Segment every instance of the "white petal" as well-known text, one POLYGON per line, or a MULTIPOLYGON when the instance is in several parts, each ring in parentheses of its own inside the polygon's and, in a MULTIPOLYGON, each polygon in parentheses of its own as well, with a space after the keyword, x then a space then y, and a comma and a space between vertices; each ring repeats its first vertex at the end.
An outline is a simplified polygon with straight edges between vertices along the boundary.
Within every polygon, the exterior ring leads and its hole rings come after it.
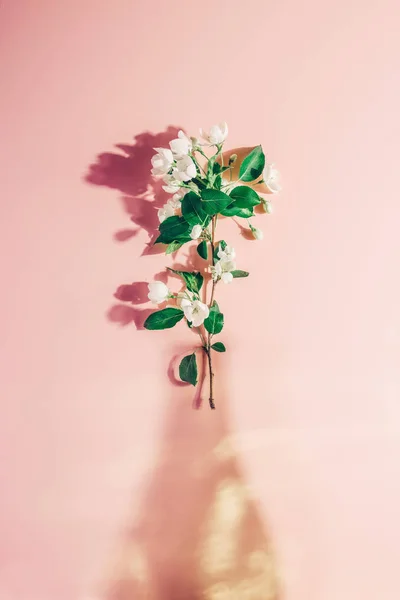
POLYGON ((190 233, 190 237, 194 240, 198 239, 200 236, 202 232, 202 228, 201 225, 197 224, 198 225, 194 225, 190 233))
POLYGON ((190 147, 187 139, 178 139, 180 138, 173 140, 170 142, 170 146, 172 151, 176 156, 180 157, 185 155, 188 154, 190 147))
POLYGON ((200 127, 199 132, 201 137, 208 142, 210 141, 209 138, 209 136, 207 132, 206 132, 201 128, 200 127))
POLYGON ((164 208, 160 208, 158 211, 158 218, 160 223, 162 223, 166 218, 166 216, 164 208))
POLYGON ((223 140, 225 140, 228 134, 228 126, 226 122, 223 122, 219 124, 219 127, 223 137, 223 140))
POLYGON ((233 278, 233 276, 231 272, 225 272, 227 273, 223 273, 221 277, 222 281, 227 284, 232 282, 233 278))
POLYGON ((273 179, 268 182, 266 182, 267 188, 273 193, 278 193, 280 192, 282 188, 280 184, 275 180, 273 179))
POLYGON ((187 171, 186 171, 189 176, 190 180, 191 179, 195 177, 196 177, 196 167, 194 163, 192 161, 192 164, 188 166, 187 171))
POLYGON ((185 307, 183 310, 185 316, 188 321, 192 322, 193 320, 193 307, 190 303, 190 305, 185 307))
POLYGON ((166 284, 160 281, 155 281, 148 284, 149 294, 148 292, 148 297, 152 302, 157 304, 163 302, 168 298, 169 294, 169 290, 166 284))
POLYGON ((266 162, 263 172, 263 178, 266 183, 268 182, 271 176, 272 172, 272 165, 267 163, 266 162))

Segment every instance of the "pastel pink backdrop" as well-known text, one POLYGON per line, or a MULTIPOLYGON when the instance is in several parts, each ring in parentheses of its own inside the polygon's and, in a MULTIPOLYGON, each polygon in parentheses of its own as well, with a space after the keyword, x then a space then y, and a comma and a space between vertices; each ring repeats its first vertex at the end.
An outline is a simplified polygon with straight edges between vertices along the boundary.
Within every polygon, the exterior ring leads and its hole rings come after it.
POLYGON ((263 242, 246 243, 234 226, 223 225, 251 277, 223 289, 219 296, 226 315, 224 383, 246 482, 253 491, 271 534, 287 600, 370 600, 394 598, 398 590, 400 477, 400 330, 398 158, 399 121, 400 11, 395 0, 284 1, 178 2, 3 0, 0 5, 1 131, 0 165, 2 293, 1 297, 0 598, 6 600, 86 600, 94 596, 129 512, 140 499, 160 447, 160 438, 169 402, 176 403, 189 420, 214 421, 212 411, 191 411, 191 390, 171 387, 166 371, 177 340, 190 344, 186 331, 154 334, 109 321, 119 302, 113 295, 120 284, 149 280, 167 264, 163 255, 140 256, 149 238, 144 230, 118 242, 114 232, 134 229, 118 190, 89 184, 83 178, 100 152, 115 152, 115 144, 131 144, 136 134, 163 132, 168 125, 183 126, 189 133, 223 119, 230 125, 230 147, 261 143, 283 174, 284 192, 274 201, 275 215, 256 218, 266 237, 263 242))

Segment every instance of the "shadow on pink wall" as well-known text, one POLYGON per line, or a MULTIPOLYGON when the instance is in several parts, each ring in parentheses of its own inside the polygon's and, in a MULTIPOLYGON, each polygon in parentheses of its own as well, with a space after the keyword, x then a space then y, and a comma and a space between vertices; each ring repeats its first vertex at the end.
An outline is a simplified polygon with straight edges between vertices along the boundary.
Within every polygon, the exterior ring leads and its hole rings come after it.
POLYGON ((129 216, 131 222, 135 224, 136 228, 129 227, 114 233, 114 240, 124 242, 135 236, 139 231, 144 230, 149 234, 149 241, 142 254, 162 252, 164 250, 153 246, 159 222, 156 211, 168 200, 169 196, 162 188, 162 182, 154 180, 151 176, 151 158, 154 154, 154 148, 168 146, 169 142, 176 137, 180 128, 170 125, 164 132, 153 134, 149 132, 144 132, 135 136, 133 144, 116 144, 115 147, 119 152, 104 152, 98 155, 95 163, 91 165, 85 179, 89 183, 118 190, 123 194, 121 198, 124 210, 129 216))
MULTIPOLYGON (((170 389, 158 459, 150 473, 140 506, 122 534, 117 554, 112 560, 100 594, 106 600, 185 600, 247 598, 276 600, 279 596, 275 564, 269 538, 262 523, 257 506, 245 483, 229 424, 229 395, 222 383, 217 383, 218 405, 216 412, 207 410, 193 411, 190 402, 191 388, 176 378, 177 359, 181 356, 183 348, 178 347, 169 368, 170 389)), ((158 134, 144 133, 136 136, 134 145, 117 145, 124 154, 102 153, 85 178, 92 184, 107 186, 124 193, 123 205, 133 223, 148 232, 150 240, 143 254, 149 253, 158 226, 157 209, 166 199, 162 188, 150 179, 150 161, 154 147, 166 145, 177 134, 178 128, 168 127, 166 131, 158 134)), ((147 301, 147 285, 144 281, 120 285, 114 295, 122 304, 114 305, 107 315, 110 320, 125 325, 134 323, 138 330, 151 310, 136 308, 147 301)), ((116 241, 126 241, 136 234, 137 229, 126 229, 115 234, 116 241)), ((198 268, 196 252, 189 254, 189 267, 198 268)), ((194 402, 197 409, 201 403, 201 385, 194 402)), ((218 364, 219 380, 223 382, 224 376, 222 365, 218 364)), ((167 273, 160 273, 157 278, 164 278, 167 273)))
POLYGON ((117 554, 114 558, 105 585, 104 599, 111 600, 153 599, 158 600, 184 600, 248 598, 277 600, 279 596, 275 564, 270 541, 262 522, 257 506, 246 485, 229 426, 228 410, 229 396, 220 386, 218 390, 219 405, 216 411, 194 411, 190 408, 188 388, 179 388, 169 395, 164 428, 156 465, 150 472, 139 510, 132 518, 121 537, 117 554))

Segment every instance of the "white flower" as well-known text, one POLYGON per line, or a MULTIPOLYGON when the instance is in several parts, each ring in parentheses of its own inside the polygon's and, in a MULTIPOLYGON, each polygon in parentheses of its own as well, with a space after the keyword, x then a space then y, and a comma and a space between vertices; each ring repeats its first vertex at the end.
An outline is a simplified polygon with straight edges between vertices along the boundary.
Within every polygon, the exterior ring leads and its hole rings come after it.
POLYGON ((263 238, 263 233, 260 229, 252 227, 251 228, 251 229, 253 236, 256 240, 262 240, 263 238))
POLYGON ((173 216, 175 213, 175 209, 171 204, 170 202, 167 202, 163 207, 158 210, 158 217, 161 224, 166 218, 173 216))
POLYGON ((226 245, 225 249, 222 249, 222 247, 219 247, 219 249, 217 253, 219 259, 225 262, 233 261, 236 257, 236 253, 233 247, 226 245))
POLYGON ((187 155, 176 162, 176 167, 173 172, 173 176, 174 176, 176 180, 184 182, 188 181, 196 176, 196 167, 191 157, 187 155))
POLYGON ((170 293, 168 287, 163 282, 159 281, 155 281, 148 284, 149 292, 148 297, 151 302, 155 304, 159 304, 165 301, 169 297, 170 293))
POLYGON ((263 173, 263 177, 265 184, 270 192, 277 193, 281 191, 281 186, 279 182, 280 176, 279 171, 275 168, 273 164, 266 164, 263 173))
POLYGON ((188 189, 186 188, 181 188, 173 195, 172 200, 180 205, 183 198, 186 194, 188 191, 188 189))
POLYGON ((187 320, 192 323, 192 326, 197 327, 201 326, 206 318, 209 316, 209 309, 207 305, 198 300, 192 300, 188 298, 183 298, 180 303, 182 309, 187 320))
POLYGON ((221 261, 217 261, 214 266, 211 266, 211 272, 213 281, 216 281, 221 278, 222 272, 222 268, 221 261))
POLYGON ((179 192, 181 188, 180 183, 173 175, 166 175, 163 180, 167 184, 163 186, 162 185, 162 189, 168 193, 174 194, 179 192))
POLYGON ((203 138, 211 145, 218 145, 222 144, 225 140, 228 134, 228 127, 226 122, 222 122, 219 124, 211 127, 209 133, 206 132, 202 129, 200 129, 200 133, 203 138))
POLYGON ((263 208, 266 213, 271 214, 273 211, 273 207, 271 202, 267 200, 263 200, 262 202, 263 208))
POLYGON ((176 200, 174 196, 167 201, 168 206, 172 206, 173 209, 176 210, 181 207, 181 202, 178 197, 176 200))
POLYGON ((178 133, 178 137, 170 142, 170 148, 173 153, 177 158, 181 158, 188 154, 192 149, 192 142, 190 138, 189 139, 181 129, 178 133))
POLYGON ((230 270, 234 270, 236 265, 233 262, 225 263, 222 261, 217 261, 214 266, 211 267, 211 272, 214 283, 220 279, 225 283, 229 283, 233 280, 233 276, 230 270))
POLYGON ((152 168, 151 172, 154 177, 159 177, 164 175, 168 173, 171 168, 174 161, 173 155, 170 149, 160 148, 154 148, 158 152, 151 158, 152 168))
POLYGON ((227 284, 232 282, 233 280, 233 276, 231 272, 223 272, 221 276, 221 280, 225 283, 227 284))
POLYGON ((193 226, 193 227, 190 234, 191 239, 195 240, 199 238, 202 233, 202 226, 199 224, 197 224, 193 226))
POLYGON ((182 208, 181 207, 181 201, 179 198, 175 198, 176 195, 175 195, 167 201, 167 204, 173 208, 174 210, 182 208))

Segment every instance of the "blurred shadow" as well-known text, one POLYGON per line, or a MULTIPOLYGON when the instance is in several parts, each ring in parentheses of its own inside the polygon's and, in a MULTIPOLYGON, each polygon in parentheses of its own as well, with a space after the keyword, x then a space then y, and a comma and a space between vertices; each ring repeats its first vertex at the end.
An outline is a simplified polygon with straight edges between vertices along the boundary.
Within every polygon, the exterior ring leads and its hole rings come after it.
POLYGON ((120 191, 123 195, 121 199, 123 208, 137 228, 125 228, 114 233, 114 239, 119 242, 124 242, 137 235, 142 229, 148 233, 150 240, 144 249, 143 254, 162 252, 163 248, 154 247, 152 243, 155 239, 159 222, 156 211, 165 203, 169 196, 162 189, 162 182, 154 180, 151 175, 151 159, 154 154, 154 148, 167 146, 172 139, 176 138, 180 127, 168 126, 165 131, 155 134, 148 132, 144 132, 135 136, 132 144, 119 144, 114 145, 118 152, 104 152, 98 155, 95 163, 90 166, 85 178, 87 182, 93 185, 103 186, 120 191))
MULTIPOLYGON (((227 410, 229 399, 227 391, 217 382, 218 411, 192 411, 187 402, 187 389, 177 387, 169 399, 158 460, 148 477, 148 487, 144 493, 139 511, 132 517, 121 537, 120 546, 103 587, 105 600, 230 600, 234 599, 277 600, 279 596, 275 564, 270 541, 262 522, 257 505, 246 486, 230 431, 227 410)), ((224 375, 218 363, 219 382, 224 375)))
MULTIPOLYGON (((165 251, 164 245, 154 246, 154 241, 158 234, 159 219, 156 212, 171 196, 162 190, 162 182, 154 180, 151 175, 151 159, 154 154, 154 148, 167 146, 172 139, 176 138, 180 128, 170 125, 163 131, 155 134, 147 132, 140 133, 133 138, 133 144, 119 143, 115 145, 117 152, 103 152, 98 155, 95 163, 91 164, 85 177, 85 181, 93 185, 103 186, 120 191, 123 195, 121 199, 123 208, 137 228, 125 228, 114 233, 114 239, 119 242, 126 242, 143 230, 147 232, 149 239, 141 255, 161 253, 165 251)), ((107 312, 108 320, 123 327, 134 324, 137 330, 142 330, 146 319, 154 310, 154 308, 138 308, 137 305, 148 304, 146 281, 120 285, 114 295, 117 300, 126 304, 114 304, 107 312)), ((167 272, 159 273, 155 278, 167 282, 167 272)))

